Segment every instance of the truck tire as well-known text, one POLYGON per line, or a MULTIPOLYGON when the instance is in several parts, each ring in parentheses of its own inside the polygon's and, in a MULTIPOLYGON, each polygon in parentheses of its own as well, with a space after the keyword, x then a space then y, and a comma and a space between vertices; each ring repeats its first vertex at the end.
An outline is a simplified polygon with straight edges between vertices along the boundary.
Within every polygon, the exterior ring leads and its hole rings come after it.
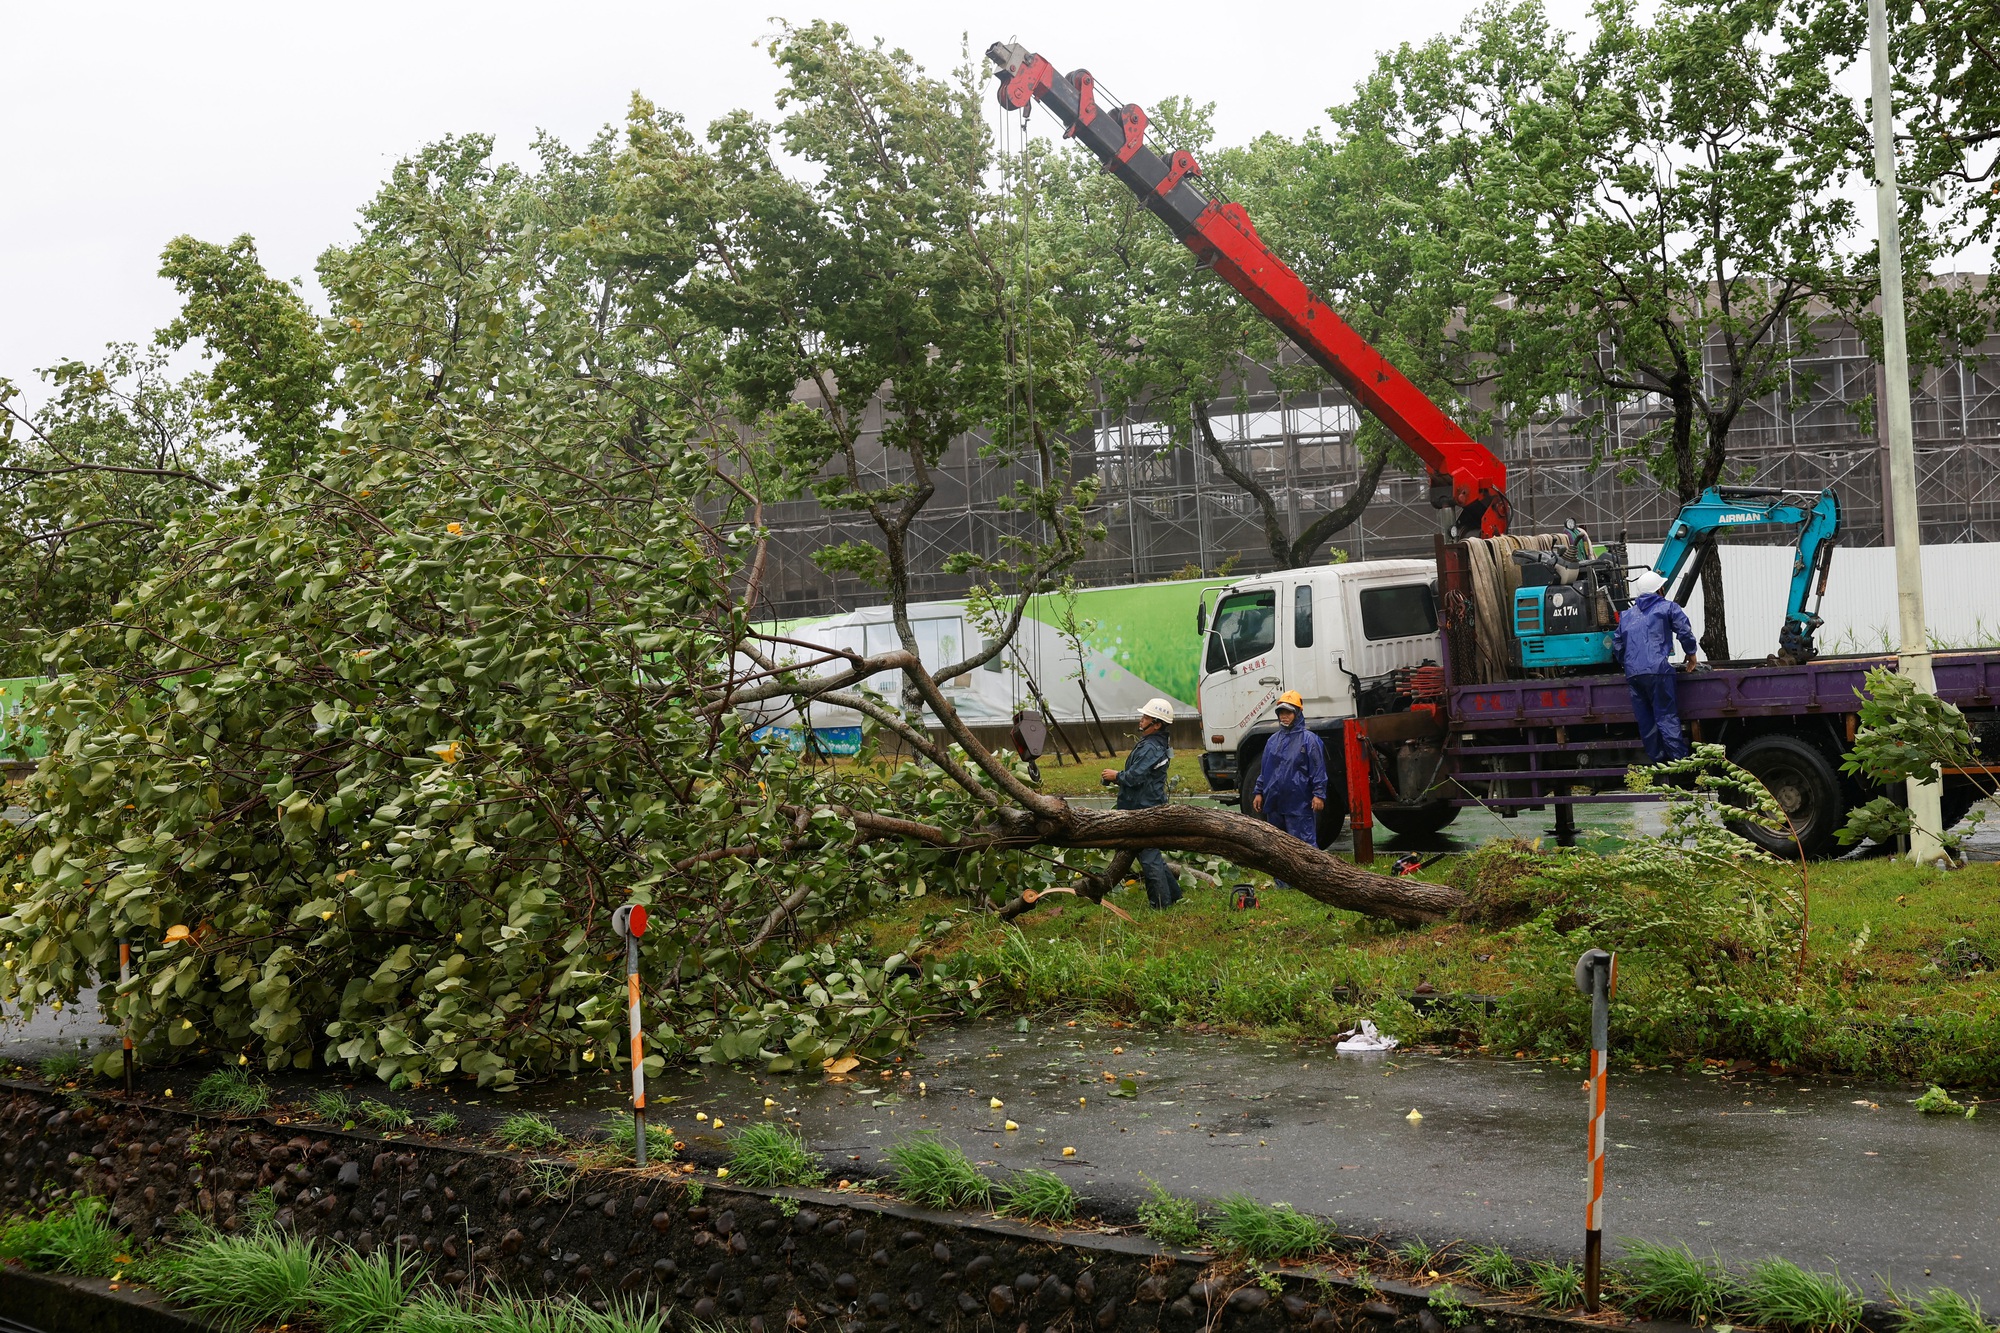
POLYGON ((1375 820, 1398 835, 1411 836, 1423 836, 1437 833, 1452 823, 1461 809, 1443 800, 1422 805, 1405 807, 1376 807, 1373 813, 1375 820))
POLYGON ((1847 804, 1841 779, 1832 761, 1818 748, 1791 735, 1767 734, 1754 737, 1730 753, 1731 760, 1762 781, 1796 828, 1796 838, 1745 822, 1730 822, 1731 830, 1770 854, 1788 859, 1802 854, 1816 860, 1841 850, 1835 836, 1846 820, 1847 804))
POLYGON ((1262 746, 1255 752, 1239 760, 1238 785, 1239 809, 1244 814, 1254 818, 1259 817, 1252 807, 1253 795, 1261 776, 1262 746))
MULTIPOLYGON (((1336 791, 1330 791, 1325 808, 1319 813, 1316 825, 1318 846, 1325 849, 1340 837, 1345 824, 1346 804, 1343 795, 1336 791)), ((1239 766, 1239 810, 1252 818, 1262 818, 1252 807, 1253 795, 1261 773, 1261 748, 1256 753, 1242 760, 1239 766)), ((1330 787, 1338 787, 1338 781, 1330 776, 1330 787)))

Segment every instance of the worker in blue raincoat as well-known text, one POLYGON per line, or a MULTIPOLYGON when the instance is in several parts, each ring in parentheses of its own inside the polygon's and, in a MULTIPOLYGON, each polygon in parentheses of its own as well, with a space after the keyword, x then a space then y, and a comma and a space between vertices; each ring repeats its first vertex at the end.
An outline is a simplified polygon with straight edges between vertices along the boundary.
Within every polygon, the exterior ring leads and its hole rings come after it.
POLYGON ((1289 690, 1278 698, 1276 713, 1280 728, 1263 749, 1259 776, 1253 792, 1252 810, 1301 841, 1317 847, 1317 815, 1325 806, 1328 789, 1328 773, 1323 741, 1304 725, 1301 695, 1289 690))
MULTIPOLYGON (((1167 729, 1174 717, 1171 701, 1156 696, 1139 708, 1141 737, 1128 754, 1123 770, 1102 769, 1101 782, 1119 789, 1114 808, 1121 810, 1145 809, 1166 804, 1169 770, 1173 754, 1167 729)), ((1169 908, 1183 896, 1178 879, 1158 848, 1139 849, 1135 857, 1151 906, 1161 909, 1169 908)))
POLYGON ((1627 679, 1640 738, 1650 762, 1657 763, 1683 758, 1690 753, 1679 716, 1674 668, 1670 661, 1674 640, 1678 639, 1686 655, 1681 669, 1693 671, 1697 663, 1697 643, 1685 610, 1662 594, 1666 581, 1657 572, 1644 571, 1633 582, 1634 601, 1620 616, 1614 639, 1614 656, 1627 679))

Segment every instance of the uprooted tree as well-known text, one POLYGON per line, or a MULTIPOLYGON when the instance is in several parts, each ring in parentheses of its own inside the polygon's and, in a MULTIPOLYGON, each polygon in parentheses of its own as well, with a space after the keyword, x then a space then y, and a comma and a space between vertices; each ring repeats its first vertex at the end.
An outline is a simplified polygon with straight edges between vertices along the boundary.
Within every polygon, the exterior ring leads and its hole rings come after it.
POLYGON ((848 1052, 887 1054, 978 983, 842 935, 846 921, 898 895, 959 888, 988 905, 1059 887, 1101 899, 1137 846, 1222 855, 1336 905, 1402 921, 1434 920, 1461 900, 1452 888, 1369 875, 1248 818, 1214 809, 1086 810, 1032 790, 966 729, 937 684, 981 659, 926 669, 907 630, 908 523, 929 499, 921 468, 953 433, 979 424, 1041 467, 1017 498, 1035 532, 976 567, 1018 625, 1024 596, 1058 576, 1081 546, 1089 496, 1066 486, 1061 434, 1086 369, 1051 356, 1033 367, 1041 417, 998 429, 1029 370, 1009 353, 1005 219, 981 193, 979 87, 926 80, 901 59, 818 25, 779 38, 789 116, 777 130, 733 117, 700 148, 673 120, 640 106, 627 135, 577 155, 547 143, 533 173, 493 166, 485 140, 448 140, 401 164, 364 215, 362 234, 321 261, 342 420, 299 470, 264 473, 168 520, 146 573, 112 607, 52 641, 41 704, 55 748, 28 787, 36 821, 9 833, 0 997, 29 1007, 70 998, 113 969, 119 938, 133 942, 135 983, 104 995, 149 1060, 226 1053, 273 1066, 336 1063, 411 1082, 466 1074, 489 1084, 620 1060, 623 993, 609 911, 633 899, 651 908, 643 974, 655 1052, 798 1068, 848 1052), (806 484, 870 517, 880 541, 837 556, 880 578, 905 633, 897 651, 866 658, 782 642, 757 621, 765 504, 806 484), (857 708, 920 759, 883 770, 829 768, 753 740, 749 715, 818 698, 857 708), (871 401, 917 479, 871 490, 856 459, 871 401), (809 185, 783 175, 767 150, 774 132, 815 169, 809 185))

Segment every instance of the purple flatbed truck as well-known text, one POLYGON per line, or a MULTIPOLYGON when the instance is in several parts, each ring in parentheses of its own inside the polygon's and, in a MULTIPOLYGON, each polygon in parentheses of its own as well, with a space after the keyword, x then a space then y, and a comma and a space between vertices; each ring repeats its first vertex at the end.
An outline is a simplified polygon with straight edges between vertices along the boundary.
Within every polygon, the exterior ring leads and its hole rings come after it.
MULTIPOLYGON (((1310 727, 1326 741, 1332 797, 1321 820, 1321 843, 1329 843, 1346 819, 1345 730, 1359 716, 1370 760, 1374 821, 1395 834, 1438 832, 1467 807, 1485 807, 1505 817, 1552 808, 1559 842, 1574 840, 1576 807, 1660 799, 1625 788, 1629 767, 1645 763, 1623 675, 1509 671, 1520 679, 1484 680, 1463 548, 1440 541, 1437 561, 1377 561, 1260 576, 1221 592, 1212 621, 1204 609, 1203 765, 1211 786, 1248 807, 1265 743, 1274 729, 1269 707, 1281 689, 1301 689, 1310 727)), ((1885 792, 1840 771, 1841 760, 1854 739, 1867 672, 1896 666, 1893 655, 1822 656, 1801 665, 1737 661, 1712 664, 1678 677, 1679 710, 1692 740, 1721 744, 1733 760, 1762 780, 1793 822, 1798 842, 1745 825, 1744 835, 1773 853, 1824 856, 1841 850, 1836 837, 1850 810, 1885 792)), ((1939 696, 1964 711, 1993 772, 2000 771, 2000 650, 1941 653, 1933 661, 1939 696)), ((1945 773, 1942 809, 1948 828, 1983 794, 1972 771, 1945 773)))

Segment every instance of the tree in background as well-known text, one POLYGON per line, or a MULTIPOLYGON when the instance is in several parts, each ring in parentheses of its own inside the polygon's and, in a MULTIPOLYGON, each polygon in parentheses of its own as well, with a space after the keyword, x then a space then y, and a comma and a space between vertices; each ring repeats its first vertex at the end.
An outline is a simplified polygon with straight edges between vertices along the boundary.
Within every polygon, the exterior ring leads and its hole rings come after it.
POLYGON ((22 410, 15 385, 0 379, 0 674, 29 677, 43 672, 42 654, 51 635, 104 616, 151 561, 165 528, 176 516, 207 504, 250 470, 241 452, 205 411, 206 377, 198 373, 177 380, 167 372, 165 353, 114 344, 100 362, 66 361, 43 373, 53 392, 39 411, 22 410))
MULTIPOLYGON (((1600 459, 1643 467, 1682 503, 1729 476, 1731 431, 1752 401, 1785 389, 1789 361, 1815 345, 1815 319, 1862 305, 1867 283, 1848 247, 1857 219, 1848 197, 1860 121, 1823 62, 1789 44, 1793 35, 1774 0, 1669 0, 1647 23, 1625 2, 1597 7, 1594 31, 1580 44, 1552 30, 1537 1, 1482 9, 1460 33, 1386 56, 1377 130, 1412 151, 1444 140, 1446 153, 1470 165, 1457 179, 1463 240, 1475 268, 1467 314, 1494 352, 1494 390, 1515 425, 1575 405, 1600 459), (1663 418, 1636 442, 1611 437, 1615 414, 1657 405, 1663 418)), ((1703 561, 1704 649, 1713 659, 1730 656, 1719 561, 1711 552, 1703 561)))
POLYGON ((344 401, 337 384, 333 357, 316 318, 294 287, 270 278, 258 260, 253 239, 245 234, 224 247, 183 235, 168 243, 162 257, 161 276, 170 279, 183 298, 182 312, 155 337, 159 346, 175 350, 199 341, 213 362, 201 385, 208 414, 218 425, 233 429, 250 445, 264 469, 290 470, 302 466, 317 450, 344 401))
MULTIPOLYGON (((1053 335, 1033 365, 1009 340, 1020 302, 1003 196, 987 183, 993 157, 980 82, 968 67, 951 81, 928 77, 903 53, 861 43, 835 23, 784 28, 769 50, 787 77, 775 128, 739 113, 712 126, 705 150, 672 118, 639 103, 618 169, 620 212, 605 238, 607 260, 639 274, 633 301, 641 321, 691 320, 722 335, 719 375, 739 417, 762 433, 761 499, 776 499, 807 490, 827 509, 866 516, 872 538, 825 547, 813 557, 823 568, 859 577, 885 593, 902 650, 914 656, 919 643, 906 611, 913 568, 924 557, 1006 588, 1013 601, 1001 634, 936 672, 944 679, 979 667, 1014 634, 1031 593, 1047 586, 1082 554, 1091 485, 1070 486, 1066 432, 1079 423, 1085 379, 1044 302, 1036 322, 1053 335), (911 526, 939 491, 936 469, 959 436, 985 426, 991 454, 1013 460, 1030 476, 1004 504, 1033 516, 1032 531, 995 551, 917 552, 911 526), (773 161, 773 143, 814 169, 804 180, 786 175, 773 161), (1008 413, 1017 398, 1037 405, 1031 422, 1008 413)), ((902 721, 861 695, 841 700, 886 725, 907 727, 927 705, 911 677, 900 694, 902 721)))

